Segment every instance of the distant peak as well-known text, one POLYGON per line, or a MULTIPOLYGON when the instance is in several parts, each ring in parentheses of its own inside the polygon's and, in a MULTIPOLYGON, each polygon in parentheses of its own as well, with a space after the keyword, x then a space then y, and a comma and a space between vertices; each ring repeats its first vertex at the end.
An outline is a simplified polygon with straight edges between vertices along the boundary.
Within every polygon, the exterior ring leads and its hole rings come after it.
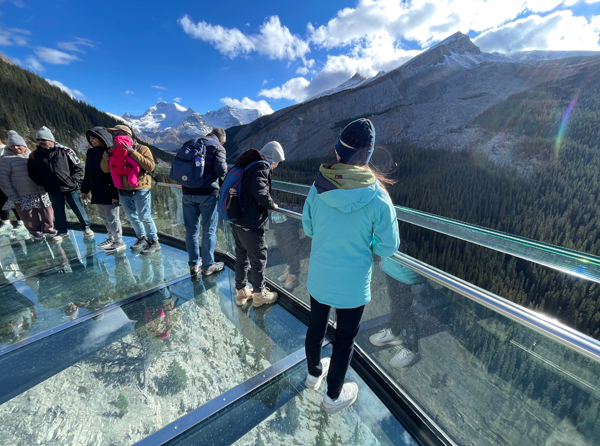
POLYGON ((352 77, 351 79, 354 80, 366 80, 366 77, 365 77, 358 72, 356 72, 352 77))

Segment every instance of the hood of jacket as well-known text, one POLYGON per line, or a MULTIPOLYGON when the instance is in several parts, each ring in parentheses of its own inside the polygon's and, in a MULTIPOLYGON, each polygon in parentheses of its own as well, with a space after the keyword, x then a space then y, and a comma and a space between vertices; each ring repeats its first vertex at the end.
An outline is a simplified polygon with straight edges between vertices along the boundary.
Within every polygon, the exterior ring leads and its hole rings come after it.
MULTIPOLYGON (((89 142, 89 136, 93 136, 100 139, 104 142, 107 150, 113 147, 113 139, 107 129, 103 127, 97 126, 86 132, 86 137, 89 142)), ((104 150, 104 148, 101 149, 104 150)))
POLYGON ((260 161, 266 161, 268 164, 268 160, 258 150, 254 149, 249 149, 237 158, 237 164, 244 167, 248 165, 253 162, 260 161))
POLYGON ((320 172, 315 181, 315 188, 317 189, 318 197, 327 205, 345 213, 349 213, 358 210, 370 203, 377 193, 379 187, 376 178, 370 169, 362 167, 344 164, 336 164, 332 165, 321 165, 320 172))
POLYGON ((31 151, 28 147, 26 150, 23 154, 17 154, 12 151, 8 146, 5 146, 4 150, 0 155, 0 156, 5 157, 10 157, 12 156, 19 157, 27 159, 29 156, 31 152, 31 151))

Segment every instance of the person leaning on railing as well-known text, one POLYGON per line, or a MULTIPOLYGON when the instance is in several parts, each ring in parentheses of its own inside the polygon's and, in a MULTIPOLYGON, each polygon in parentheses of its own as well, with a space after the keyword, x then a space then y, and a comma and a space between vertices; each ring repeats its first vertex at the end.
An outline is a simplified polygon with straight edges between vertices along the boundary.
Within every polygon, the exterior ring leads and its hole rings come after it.
MULTIPOLYGON (((141 169, 137 176, 138 182, 137 187, 129 184, 127 175, 122 175, 123 188, 119 190, 120 202, 130 223, 134 230, 138 241, 130 247, 132 251, 140 251, 145 255, 154 253, 161 249, 158 239, 157 229, 151 215, 151 190, 152 179, 149 173, 154 171, 155 163, 152 153, 148 147, 137 143, 132 129, 125 125, 118 125, 107 130, 113 134, 113 138, 119 136, 129 136, 133 141, 133 147, 127 147, 128 154, 134 161, 138 163, 141 169)), ((110 163, 111 149, 104 152, 101 165, 102 171, 110 174, 110 163)))
POLYGON ((345 127, 339 137, 335 148, 338 164, 322 166, 305 202, 302 219, 305 233, 312 239, 307 288, 311 296, 310 321, 305 343, 308 371, 306 387, 319 389, 322 379, 327 376, 328 389, 321 406, 329 414, 335 413, 355 403, 358 392, 358 384, 343 382, 353 353, 354 340, 359 330, 360 322, 365 306, 371 300, 370 287, 374 253, 384 258, 393 255, 399 245, 399 235, 394 206, 382 183, 385 180, 367 166, 374 150, 375 130, 369 119, 358 119, 345 127), (336 308, 337 322, 332 357, 321 359, 321 350, 328 323, 328 317, 331 307, 336 308))

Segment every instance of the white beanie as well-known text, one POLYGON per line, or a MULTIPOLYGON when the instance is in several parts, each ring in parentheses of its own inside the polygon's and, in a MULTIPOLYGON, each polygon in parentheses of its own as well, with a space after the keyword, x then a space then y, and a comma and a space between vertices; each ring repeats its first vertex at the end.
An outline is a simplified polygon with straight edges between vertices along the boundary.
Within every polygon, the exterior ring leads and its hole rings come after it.
POLYGON ((281 144, 276 141, 271 141, 264 146, 261 150, 261 154, 265 156, 270 164, 279 163, 285 160, 285 154, 281 144))
POLYGON ((24 140, 16 131, 12 130, 8 131, 8 140, 7 144, 9 147, 14 146, 23 146, 27 147, 27 145, 24 140))
POLYGON ((49 141, 55 142, 55 140, 54 136, 51 131, 51 130, 44 126, 43 127, 39 129, 36 135, 36 139, 41 139, 49 141))

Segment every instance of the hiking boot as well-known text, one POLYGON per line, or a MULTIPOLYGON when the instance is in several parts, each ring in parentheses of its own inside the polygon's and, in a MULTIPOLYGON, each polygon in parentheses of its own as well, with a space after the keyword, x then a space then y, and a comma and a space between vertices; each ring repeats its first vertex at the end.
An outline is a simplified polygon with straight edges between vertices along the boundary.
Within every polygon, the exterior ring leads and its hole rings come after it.
POLYGON ((106 254, 112 254, 126 249, 126 244, 122 241, 116 241, 111 243, 111 245, 105 247, 104 250, 106 254))
POLYGON ((206 269, 202 269, 202 273, 205 277, 206 276, 213 274, 213 273, 222 271, 224 268, 224 263, 222 262, 214 262, 210 267, 206 269))
POLYGON ((327 376, 330 364, 330 358, 326 357, 321 359, 320 363, 322 367, 322 374, 318 377, 313 376, 309 373, 307 376, 305 383, 306 387, 310 388, 314 390, 318 390, 320 386, 323 379, 327 376))
POLYGON ((137 237, 137 242, 129 248, 134 251, 138 250, 142 250, 146 248, 147 248, 148 244, 147 238, 144 236, 140 237, 137 237))
POLYGON ((280 282, 284 282, 287 280, 288 276, 290 273, 290 268, 291 267, 287 266, 282 275, 277 278, 278 281, 280 282))
POLYGON ((390 365, 394 368, 400 370, 408 367, 414 364, 420 357, 418 353, 416 354, 404 347, 399 346, 395 348, 398 351, 395 355, 390 361, 390 365))
POLYGON ((190 276, 196 276, 200 274, 201 274, 201 264, 197 264, 199 265, 191 266, 190 267, 190 276))
POLYGON ((394 336, 390 328, 385 328, 369 337, 369 341, 375 346, 393 345, 397 346, 402 344, 403 342, 400 336, 394 336))
POLYGON ((244 289, 236 290, 236 305, 240 307, 245 305, 248 300, 252 299, 252 293, 249 287, 245 285, 244 289))
POLYGON ((12 224, 3 222, 0 226, 0 234, 5 234, 7 235, 12 234, 13 228, 12 224))
POLYGON ((152 254, 161 250, 161 246, 159 243, 158 239, 155 240, 147 242, 147 247, 143 250, 141 252, 142 255, 148 255, 152 254))
POLYGON ((84 238, 93 238, 94 236, 94 232, 89 228, 88 228, 83 231, 84 238))
POLYGON ((107 238, 106 240, 102 242, 97 245, 97 248, 102 249, 104 249, 112 245, 113 244, 113 240, 111 238, 107 238))
POLYGON ((342 410, 351 405, 356 401, 359 389, 357 384, 352 382, 344 384, 341 392, 339 396, 336 400, 333 400, 326 394, 321 404, 322 409, 329 414, 334 414, 342 410))
POLYGON ((261 292, 255 292, 252 294, 253 304, 254 307, 258 307, 262 305, 275 303, 278 299, 278 293, 270 291, 266 286, 261 292))
POLYGON ((69 238, 69 234, 68 232, 66 233, 57 233, 57 235, 53 236, 52 239, 53 242, 58 243, 62 242, 64 239, 69 238))
POLYGON ((293 291, 299 284, 298 276, 297 275, 289 274, 283 284, 284 288, 289 291, 293 291))

